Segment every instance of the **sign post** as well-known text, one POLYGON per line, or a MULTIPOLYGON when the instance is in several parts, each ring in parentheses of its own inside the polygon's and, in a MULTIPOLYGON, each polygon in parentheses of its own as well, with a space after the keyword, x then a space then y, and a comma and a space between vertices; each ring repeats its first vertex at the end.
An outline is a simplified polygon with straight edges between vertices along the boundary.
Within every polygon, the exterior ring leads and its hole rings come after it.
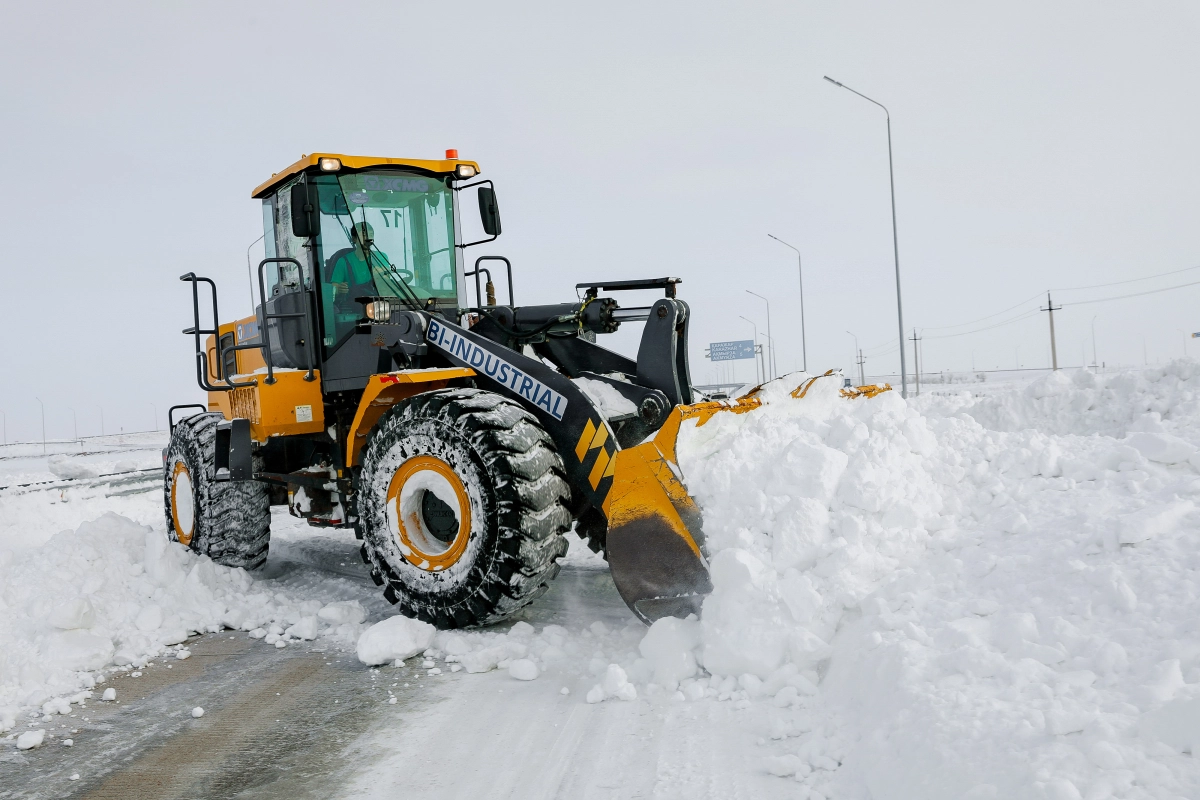
POLYGON ((755 344, 754 340, 739 340, 733 341, 711 343, 704 354, 713 362, 740 360, 754 360, 758 354, 759 349, 755 344))

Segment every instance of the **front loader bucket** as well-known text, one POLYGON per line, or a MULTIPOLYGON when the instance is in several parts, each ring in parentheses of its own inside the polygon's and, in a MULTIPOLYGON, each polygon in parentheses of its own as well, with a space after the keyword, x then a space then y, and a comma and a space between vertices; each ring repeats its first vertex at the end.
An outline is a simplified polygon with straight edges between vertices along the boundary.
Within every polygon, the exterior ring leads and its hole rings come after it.
MULTIPOLYGON (((647 624, 666 616, 685 617, 693 612, 698 615, 705 596, 712 591, 700 510, 686 488, 677 462, 676 443, 682 421, 695 418, 701 426, 717 413, 746 413, 761 407, 760 386, 737 400, 676 406, 653 439, 616 453, 613 483, 602 508, 608 520, 606 547, 611 573, 619 593, 634 613, 647 624)), ((841 375, 830 371, 821 376, 809 377, 788 394, 800 400, 819 378, 841 375)), ((868 387, 841 391, 844 397, 872 396, 891 387, 868 387)))

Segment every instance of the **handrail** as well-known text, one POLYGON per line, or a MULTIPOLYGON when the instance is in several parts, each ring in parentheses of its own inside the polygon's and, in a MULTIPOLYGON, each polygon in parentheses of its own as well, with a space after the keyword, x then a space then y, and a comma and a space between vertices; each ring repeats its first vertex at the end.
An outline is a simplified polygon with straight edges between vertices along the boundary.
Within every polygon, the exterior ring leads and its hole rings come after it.
POLYGON ((476 276, 476 281, 477 307, 482 308, 483 306, 480 291, 479 276, 480 271, 487 273, 489 284, 491 281, 490 271, 485 268, 480 267, 481 262, 488 260, 501 261, 506 265, 508 281, 509 305, 515 307, 513 296, 512 267, 510 261, 506 257, 493 255, 485 255, 476 259, 474 272, 464 272, 464 277, 476 276))
POLYGON ((192 271, 181 276, 180 281, 192 283, 193 303, 193 327, 181 331, 186 335, 193 335, 197 361, 197 380, 200 387, 207 391, 231 391, 231 389, 255 385, 253 381, 245 383, 233 383, 224 374, 223 351, 220 340, 218 303, 215 282, 208 278, 198 276, 192 271), (214 329, 200 328, 198 285, 202 281, 210 286, 212 298, 213 318, 214 329), (209 369, 206 351, 200 340, 202 335, 213 335, 216 342, 217 360, 216 369, 211 373, 226 383, 225 387, 208 382, 209 369))
MULTIPOLYGON (((310 314, 310 304, 307 290, 302 290, 304 306, 303 312, 296 312, 273 314, 267 313, 266 302, 264 270, 266 265, 272 263, 291 263, 296 265, 299 273, 303 275, 303 266, 297 259, 285 257, 264 258, 258 266, 258 276, 262 314, 262 341, 253 347, 261 347, 267 370, 267 376, 265 383, 269 385, 275 383, 273 361, 269 344, 270 328, 268 320, 304 317, 308 338, 305 348, 308 370, 304 378, 307 382, 314 380, 314 372, 315 366, 313 354, 317 341, 310 314)), ((236 349, 249 349, 251 346, 238 345, 236 349)))
POLYGON ((179 405, 171 406, 168 411, 169 430, 172 431, 177 424, 173 419, 175 410, 182 409, 196 408, 204 412, 208 412, 208 407, 201 404, 181 404, 179 405))
POLYGON ((213 280, 190 272, 180 277, 181 281, 191 283, 193 296, 193 326, 182 331, 186 335, 193 335, 196 352, 197 380, 200 388, 210 392, 225 391, 257 385, 257 381, 235 382, 225 375, 224 354, 231 351, 260 349, 267 368, 266 384, 275 384, 273 361, 269 344, 269 320, 303 317, 308 338, 305 348, 308 370, 304 379, 309 382, 315 379, 315 366, 313 352, 316 340, 310 309, 309 297, 304 297, 304 310, 300 312, 271 314, 266 312, 266 303, 264 270, 266 265, 272 263, 293 263, 302 273, 303 265, 295 258, 266 258, 259 263, 258 275, 262 314, 262 332, 258 343, 235 344, 227 347, 222 345, 219 327, 219 313, 216 284, 213 280), (202 328, 200 323, 198 285, 202 282, 208 284, 211 290, 214 328, 202 328), (216 365, 212 372, 224 385, 209 382, 208 377, 210 373, 206 349, 202 345, 201 336, 210 335, 215 337, 216 365))

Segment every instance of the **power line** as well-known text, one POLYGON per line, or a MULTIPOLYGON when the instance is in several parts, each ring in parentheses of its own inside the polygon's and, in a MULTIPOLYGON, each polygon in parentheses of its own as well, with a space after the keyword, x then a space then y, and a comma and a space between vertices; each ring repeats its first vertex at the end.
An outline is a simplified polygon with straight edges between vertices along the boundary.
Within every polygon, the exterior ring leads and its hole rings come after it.
POLYGON ((1199 266, 1190 267, 1154 275, 1102 284, 1088 286, 1072 287, 1054 290, 1055 291, 1071 291, 1082 290, 1112 286, 1153 279, 1195 270, 1200 268, 1199 266))
POLYGON ((935 327, 923 327, 922 331, 937 330, 946 330, 952 328, 962 327, 975 324, 1009 312, 1026 304, 1040 298, 1042 292, 1039 292, 1029 298, 1001 311, 967 322, 951 325, 935 327))
MULTIPOLYGON (((967 322, 943 326, 923 327, 921 331, 933 331, 946 330, 973 325, 1004 314, 1016 309, 1041 297, 1042 291, 1014 305, 1000 311, 967 322)), ((1064 288, 1052 290, 1061 292, 1068 291, 1077 291, 1131 283, 1167 276, 1200 269, 1200 265, 1143 277, 1096 285, 1064 288)), ((1137 296, 1195 285, 1200 282, 1194 282, 1175 286, 1138 293, 1094 300, 1073 302, 1067 304, 1076 305, 1137 296)), ((949 335, 928 337, 931 338, 945 338, 949 335)))
POLYGON ((972 330, 949 334, 945 334, 934 336, 928 335, 923 338, 934 339, 951 338, 968 335, 981 332, 1008 325, 1032 317, 1042 312, 1040 308, 1025 312, 1018 316, 980 328, 972 330))
POLYGON ((1066 303, 1063 305, 1081 305, 1097 303, 1142 296, 1198 285, 1200 285, 1200 281, 1194 281, 1188 283, 1135 293, 1096 299, 1066 303))

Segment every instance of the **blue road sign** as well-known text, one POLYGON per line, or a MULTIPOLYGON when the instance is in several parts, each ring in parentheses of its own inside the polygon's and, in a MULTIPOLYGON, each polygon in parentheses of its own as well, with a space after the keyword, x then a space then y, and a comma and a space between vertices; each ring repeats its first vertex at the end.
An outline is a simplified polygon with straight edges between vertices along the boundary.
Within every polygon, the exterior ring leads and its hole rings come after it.
POLYGON ((735 341, 711 343, 709 349, 709 357, 711 361, 719 361, 749 359, 755 359, 755 349, 753 340, 741 340, 735 341))

